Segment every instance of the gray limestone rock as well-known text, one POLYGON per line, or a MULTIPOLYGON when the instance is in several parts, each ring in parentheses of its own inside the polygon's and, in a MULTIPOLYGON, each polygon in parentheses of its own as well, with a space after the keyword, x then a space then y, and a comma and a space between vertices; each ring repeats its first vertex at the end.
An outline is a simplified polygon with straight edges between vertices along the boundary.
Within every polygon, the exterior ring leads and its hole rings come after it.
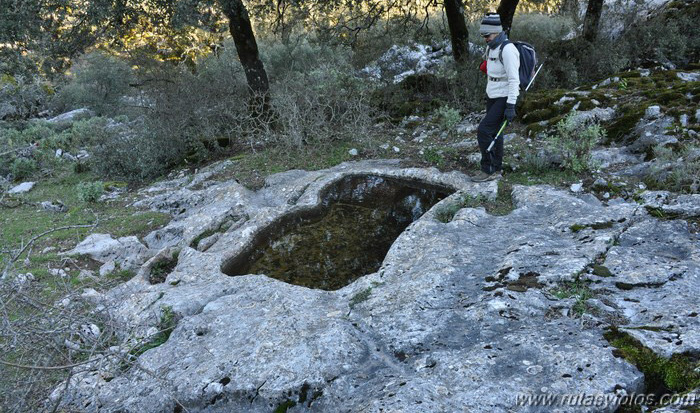
POLYGON ((80 108, 56 116, 47 120, 47 122, 57 124, 68 124, 73 122, 77 120, 88 118, 94 116, 94 112, 86 108, 80 108))
POLYGON ((674 118, 669 116, 661 116, 652 120, 647 117, 640 120, 636 126, 633 133, 637 138, 628 146, 628 150, 637 153, 644 152, 656 146, 677 143, 678 139, 674 136, 667 133, 668 128, 674 123, 674 118))
MULTIPOLYGON (((513 211, 503 216, 490 215, 484 208, 460 208, 448 223, 437 219, 438 213, 468 195, 495 198, 497 183, 472 183, 463 173, 441 173, 435 169, 401 168, 397 161, 361 161, 313 172, 290 171, 269 177, 260 192, 250 192, 234 182, 201 182, 188 188, 197 177, 180 177, 144 191, 143 205, 180 213, 168 226, 147 236, 148 246, 162 250, 142 266, 136 277, 103 295, 92 291, 85 293, 106 312, 127 345, 153 337, 167 308, 178 322, 168 341, 140 355, 131 370, 120 370, 119 362, 127 350, 117 347, 96 364, 75 372, 61 406, 80 411, 116 411, 267 412, 296 403, 287 411, 472 411, 481 412, 548 411, 544 408, 520 406, 517 395, 587 393, 614 398, 643 390, 643 376, 634 366, 615 356, 602 334, 612 322, 663 356, 700 349, 697 296, 700 277, 697 240, 685 221, 660 221, 646 214, 644 205, 694 214, 698 198, 648 191, 640 195, 642 205, 620 199, 606 206, 596 200, 546 186, 513 187, 513 211), (316 290, 285 283, 258 273, 231 277, 222 273, 222 264, 246 251, 257 235, 284 217, 322 203, 327 189, 348 176, 372 175, 361 187, 348 189, 361 198, 365 188, 390 177, 432 183, 457 190, 416 220, 394 241, 379 270, 335 291, 316 290), (575 319, 574 298, 560 299, 551 291, 582 275, 591 280, 595 297, 586 303, 597 311, 575 319), (177 263, 162 283, 148 282, 153 263, 179 249, 177 263), (592 265, 602 262, 610 272, 605 276, 589 274, 592 265)), ((614 412, 617 406, 613 402, 580 411, 614 412)), ((88 243, 112 245, 116 240, 103 236, 88 243)), ((51 397, 56 402, 66 386, 60 385, 51 397)), ((109 248, 90 248, 101 258, 109 248)))
POLYGON ((44 201, 40 204, 43 210, 50 212, 58 212, 60 213, 65 212, 68 210, 64 204, 60 201, 44 201))
POLYGON ((25 182, 11 188, 8 192, 10 194, 22 194, 30 191, 35 186, 35 182, 25 182))
POLYGON ((627 151, 626 148, 600 148, 592 151, 591 156, 592 162, 599 167, 605 169, 615 165, 624 164, 637 164, 643 161, 639 155, 632 154, 627 151))
POLYGON ((108 234, 92 234, 73 249, 65 253, 67 255, 88 255, 93 259, 102 263, 107 263, 112 261, 123 269, 136 269, 154 254, 140 242, 137 238, 133 236, 114 239, 108 234))
POLYGON ((603 277, 591 276, 597 283, 591 285, 595 290, 599 290, 615 310, 616 317, 624 320, 624 330, 656 353, 666 357, 679 353, 689 352, 696 354, 700 351, 700 304, 697 299, 697 292, 700 288, 700 253, 697 237, 689 231, 688 223, 682 220, 664 221, 649 218, 635 224, 619 238, 618 244, 610 249, 603 264, 613 276, 603 277))

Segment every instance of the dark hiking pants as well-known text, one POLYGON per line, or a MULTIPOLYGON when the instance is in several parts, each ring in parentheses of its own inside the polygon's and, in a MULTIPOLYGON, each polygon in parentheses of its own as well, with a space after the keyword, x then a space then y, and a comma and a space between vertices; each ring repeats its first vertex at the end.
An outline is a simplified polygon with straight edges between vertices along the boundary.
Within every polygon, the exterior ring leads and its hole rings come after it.
POLYGON ((477 138, 481 154, 481 170, 486 173, 491 174, 502 170, 503 152, 503 137, 499 137, 490 154, 486 151, 501 126, 503 122, 507 97, 501 97, 503 98, 487 99, 487 111, 485 116, 479 124, 477 132, 477 138))

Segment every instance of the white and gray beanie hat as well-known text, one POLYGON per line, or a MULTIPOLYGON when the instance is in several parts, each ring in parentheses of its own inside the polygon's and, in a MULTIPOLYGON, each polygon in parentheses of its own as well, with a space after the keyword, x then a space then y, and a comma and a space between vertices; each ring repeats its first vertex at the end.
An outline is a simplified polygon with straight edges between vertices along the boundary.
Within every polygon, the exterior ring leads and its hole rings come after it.
POLYGON ((500 15, 495 13, 485 15, 481 22, 479 31, 482 36, 494 33, 499 33, 503 31, 501 23, 500 15))

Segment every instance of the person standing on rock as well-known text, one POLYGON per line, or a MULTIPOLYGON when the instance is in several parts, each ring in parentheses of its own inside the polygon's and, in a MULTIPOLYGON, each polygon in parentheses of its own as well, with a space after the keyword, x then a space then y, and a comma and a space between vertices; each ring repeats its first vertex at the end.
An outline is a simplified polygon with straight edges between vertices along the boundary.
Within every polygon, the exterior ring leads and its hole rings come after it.
POLYGON ((485 16, 480 25, 480 33, 484 38, 487 44, 485 55, 488 81, 486 89, 487 98, 486 105, 486 114, 480 123, 477 132, 477 139, 481 153, 480 171, 471 180, 481 182, 497 179, 501 177, 503 154, 503 139, 499 137, 490 154, 487 150, 502 123, 504 118, 510 122, 516 117, 515 107, 519 92, 520 80, 519 76, 520 54, 516 46, 509 42, 506 34, 503 30, 499 14, 491 13, 485 16))

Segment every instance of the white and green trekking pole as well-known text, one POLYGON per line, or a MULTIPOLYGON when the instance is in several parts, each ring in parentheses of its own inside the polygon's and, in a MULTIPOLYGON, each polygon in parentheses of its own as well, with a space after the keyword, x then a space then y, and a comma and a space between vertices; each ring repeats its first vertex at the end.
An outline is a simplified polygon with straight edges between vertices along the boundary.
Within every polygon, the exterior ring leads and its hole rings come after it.
MULTIPOLYGON (((491 154, 491 151, 497 140, 500 137, 504 130, 508 122, 507 120, 504 120, 502 125, 499 130, 497 134, 492 141, 488 147, 487 150, 488 153, 491 154)), ((530 81, 525 89, 525 93, 527 91, 533 83, 544 63, 542 63, 537 70, 530 81)))

